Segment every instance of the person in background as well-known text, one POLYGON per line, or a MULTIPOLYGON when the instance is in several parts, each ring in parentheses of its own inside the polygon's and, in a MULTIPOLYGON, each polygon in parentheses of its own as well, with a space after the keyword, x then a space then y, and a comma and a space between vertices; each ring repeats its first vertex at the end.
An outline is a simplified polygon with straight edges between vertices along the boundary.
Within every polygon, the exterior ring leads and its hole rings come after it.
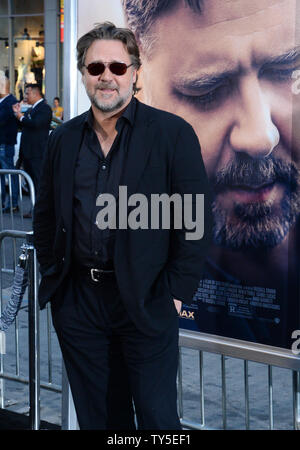
MULTIPOLYGON (((17 99, 9 92, 9 81, 6 77, 3 71, 0 71, 0 165, 1 169, 15 169, 14 162, 15 146, 16 142, 18 125, 11 106, 16 103, 17 99)), ((5 176, 1 176, 1 196, 3 212, 9 212, 12 206, 12 212, 16 212, 19 210, 18 205, 18 176, 11 176, 12 205, 10 205, 10 199, 6 204, 6 195, 5 176)))
POLYGON ((60 106, 60 101, 59 97, 55 97, 53 103, 52 111, 53 115, 52 117, 51 128, 55 129, 56 127, 62 123, 63 119, 63 114, 64 110, 62 106, 60 106))
POLYGON ((53 106, 52 111, 53 111, 53 115, 61 120, 63 120, 63 114, 64 110, 62 106, 60 105, 60 101, 59 97, 55 97, 53 102, 53 106))
MULTIPOLYGON (((23 114, 21 111, 21 107, 20 103, 16 103, 12 107, 16 117, 20 122, 22 129, 22 134, 21 138, 19 159, 25 170, 33 180, 36 193, 39 185, 41 167, 44 154, 47 144, 52 116, 52 111, 50 107, 43 98, 39 84, 30 84, 26 86, 25 91, 24 101, 32 106, 23 114)), ((31 212, 24 214, 24 218, 31 218, 31 212)))
POLYGON ((53 116, 61 120, 63 120, 63 114, 64 110, 62 106, 60 105, 60 101, 59 97, 55 97, 53 103, 52 112, 53 110, 53 116))

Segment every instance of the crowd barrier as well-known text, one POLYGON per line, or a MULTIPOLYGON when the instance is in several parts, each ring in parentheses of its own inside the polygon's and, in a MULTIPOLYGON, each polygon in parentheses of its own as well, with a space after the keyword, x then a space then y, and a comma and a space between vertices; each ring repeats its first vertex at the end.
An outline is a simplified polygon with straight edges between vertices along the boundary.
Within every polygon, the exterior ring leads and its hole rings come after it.
MULTIPOLYGON (((23 215, 31 210, 35 202, 35 192, 33 183, 31 178, 24 170, 8 170, 0 169, 0 178, 5 176, 6 186, 6 197, 5 201, 9 208, 6 214, 3 213, 2 208, 0 208, 0 229, 24 231, 31 231, 31 222, 23 218, 23 215), (12 176, 17 177, 18 198, 19 212, 13 212, 12 188, 12 176)), ((2 266, 1 265, 2 273, 12 274, 17 261, 16 241, 12 240, 12 246, 13 258, 10 257, 9 261, 6 261, 9 252, 5 251, 5 243, 3 243, 2 266)), ((2 205, 2 185, 0 182, 0 205, 4 206, 6 205, 2 205)))
MULTIPOLYGON (((29 415, 30 429, 40 429, 41 417, 40 391, 50 391, 61 396, 62 391, 61 380, 54 376, 52 343, 54 332, 51 319, 50 307, 48 306, 43 314, 42 329, 40 329, 40 314, 37 302, 37 292, 39 280, 38 266, 34 249, 32 245, 32 220, 23 218, 23 214, 31 210, 35 202, 35 194, 33 182, 26 172, 19 170, 0 170, 0 175, 5 175, 7 179, 7 201, 12 207, 12 175, 18 176, 19 206, 19 212, 14 212, 12 208, 5 214, 0 210, 0 250, 1 260, 0 283, 0 312, 1 314, 9 295, 15 268, 18 262, 18 255, 25 250, 28 261, 29 283, 21 309, 28 314, 27 330, 23 330, 25 323, 20 324, 17 316, 14 324, 10 328, 6 342, 9 349, 9 355, 0 353, 0 408, 9 410, 16 399, 8 397, 5 380, 22 385, 27 385, 29 389, 28 396, 29 415), (41 377, 40 362, 41 358, 45 368, 41 377), (24 353, 24 339, 29 343, 24 353), (43 346, 40 345, 40 335, 43 335, 43 346)), ((0 197, 2 195, 0 183, 0 197)))
POLYGON ((268 412, 269 418, 268 429, 274 429, 273 386, 273 373, 274 367, 289 369, 292 379, 292 398, 293 428, 300 431, 300 355, 294 354, 291 350, 280 348, 208 334, 184 330, 180 329, 180 349, 187 348, 195 350, 199 355, 200 382, 199 386, 200 394, 200 409, 201 413, 199 423, 191 422, 184 417, 183 404, 182 400, 183 390, 182 363, 179 367, 179 413, 183 427, 190 429, 205 429, 205 419, 204 388, 205 382, 204 378, 203 353, 218 354, 220 359, 221 373, 221 380, 222 398, 220 407, 222 411, 222 428, 227 429, 227 390, 226 381, 228 373, 226 366, 226 362, 227 358, 234 358, 243 361, 244 383, 244 405, 245 429, 250 429, 249 373, 249 362, 255 362, 263 365, 267 368, 268 374, 268 387, 267 385, 269 409, 268 412))
MULTIPOLYGON (((228 413, 227 396, 227 378, 229 374, 227 363, 228 358, 236 358, 243 362, 244 401, 245 429, 250 429, 249 378, 249 363, 254 362, 265 365, 268 371, 268 381, 269 417, 268 428, 274 430, 273 388, 273 366, 284 368, 290 371, 292 379, 292 404, 288 406, 293 410, 293 429, 300 430, 300 357, 289 350, 196 332, 180 329, 180 361, 178 375, 178 406, 179 414, 183 428, 199 430, 207 429, 205 413, 205 398, 204 353, 219 355, 221 370, 221 404, 213 406, 222 411, 222 428, 226 430, 228 413), (183 360, 182 355, 187 348, 195 352, 193 370, 198 359, 199 365, 199 391, 195 397, 199 398, 199 418, 192 420, 185 414, 184 401, 185 385, 183 360)), ((3 257, 5 239, 10 239, 14 241, 13 249, 10 253, 13 263, 9 264, 8 258, 1 258, 1 287, 3 274, 13 274, 17 261, 18 252, 22 251, 26 254, 28 265, 28 364, 28 376, 20 375, 20 361, 24 355, 20 354, 18 317, 15 323, 15 374, 4 368, 4 355, 0 354, 0 407, 5 409, 5 394, 4 381, 8 380, 29 385, 29 425, 32 430, 39 430, 41 422, 41 410, 40 391, 44 389, 61 395, 61 408, 58 412, 61 416, 61 429, 78 429, 77 419, 65 370, 62 366, 61 382, 53 382, 53 359, 51 337, 53 333, 49 306, 46 312, 46 325, 41 333, 47 333, 47 348, 41 348, 40 343, 41 328, 40 323, 40 313, 37 300, 37 292, 39 280, 38 266, 35 251, 32 242, 32 231, 8 229, 0 232, 0 252, 3 257), (41 356, 48 361, 48 379, 42 379, 40 366, 41 356), (20 245, 16 245, 16 240, 22 241, 20 245)), ((32 183, 27 174, 21 171, 6 171, 0 170, 0 174, 6 173, 9 175, 17 173, 21 181, 22 176, 28 182, 30 194, 29 204, 34 205, 34 189, 32 183)), ((2 288, 1 289, 1 312, 3 307, 2 288)), ((11 193, 11 182, 9 179, 9 190, 11 193)))

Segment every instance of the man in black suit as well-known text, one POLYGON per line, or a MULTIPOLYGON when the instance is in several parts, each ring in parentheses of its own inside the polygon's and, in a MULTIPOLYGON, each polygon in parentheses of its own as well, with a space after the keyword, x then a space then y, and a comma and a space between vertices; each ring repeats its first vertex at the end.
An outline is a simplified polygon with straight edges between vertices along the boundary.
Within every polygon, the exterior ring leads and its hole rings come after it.
MULTIPOLYGON (((25 93, 24 98, 25 102, 32 106, 24 113, 26 114, 21 113, 21 107, 19 103, 12 106, 16 117, 20 122, 22 130, 19 158, 19 162, 23 165, 24 169, 32 179, 35 187, 35 192, 37 192, 40 177, 42 162, 47 144, 52 116, 52 111, 50 107, 43 98, 40 88, 38 84, 28 84, 25 88, 25 93)), ((24 214, 24 217, 30 218, 32 213, 24 214)))
MULTIPOLYGON (((182 301, 190 303, 201 276, 201 263, 205 258, 210 235, 211 214, 207 179, 203 164, 198 140, 191 126, 179 117, 144 105, 135 99, 137 71, 140 66, 139 51, 134 36, 130 30, 118 28, 109 22, 98 26, 79 39, 77 46, 78 68, 91 103, 90 110, 58 127, 50 136, 37 200, 34 211, 34 236, 42 277, 39 290, 39 298, 41 309, 51 299, 53 322, 59 339, 73 396, 80 429, 131 428, 129 400, 133 399, 139 429, 180 429, 176 403, 176 378, 178 359, 178 314, 182 301), (153 226, 156 217, 145 223, 148 210, 139 210, 142 218, 139 223, 134 205, 157 194, 174 195, 192 200, 193 213, 197 207, 197 195, 204 194, 204 209, 205 225, 203 238, 187 237, 187 219, 182 227, 153 226), (118 224, 114 226, 114 216, 108 208, 110 226, 106 228, 101 223, 107 198, 115 200, 118 207, 118 224), (125 208, 128 224, 124 224, 120 210, 125 208), (124 188, 128 205, 124 207, 124 188)), ((182 218, 182 210, 175 219, 182 218)))

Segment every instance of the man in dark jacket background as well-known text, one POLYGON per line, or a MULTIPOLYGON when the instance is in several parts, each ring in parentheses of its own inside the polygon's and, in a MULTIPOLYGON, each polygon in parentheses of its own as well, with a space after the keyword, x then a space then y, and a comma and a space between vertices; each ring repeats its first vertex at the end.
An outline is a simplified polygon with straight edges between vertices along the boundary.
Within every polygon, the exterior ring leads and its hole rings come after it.
MULTIPOLYGON (((24 101, 33 106, 23 114, 21 112, 21 108, 20 103, 17 103, 12 107, 16 117, 20 122, 22 129, 22 133, 20 147, 20 153, 19 158, 22 163, 24 169, 29 175, 32 178, 36 193, 39 182, 41 167, 43 158, 47 143, 52 117, 52 112, 51 107, 47 104, 42 95, 40 88, 38 84, 28 84, 25 89, 24 101)), ((31 212, 23 216, 27 218, 31 217, 31 212)))
MULTIPOLYGON (((11 106, 17 102, 16 98, 9 92, 9 82, 2 70, 0 76, 1 81, 0 94, 0 165, 1 169, 15 169, 14 162, 15 146, 17 139, 17 128, 18 130, 17 122, 11 106)), ((12 176, 11 179, 12 201, 12 208, 13 212, 18 211, 18 181, 17 176, 12 176)), ((5 201, 6 196, 5 181, 5 176, 1 176, 1 193, 2 207, 5 213, 10 210, 10 202, 9 200, 6 206, 5 201)))

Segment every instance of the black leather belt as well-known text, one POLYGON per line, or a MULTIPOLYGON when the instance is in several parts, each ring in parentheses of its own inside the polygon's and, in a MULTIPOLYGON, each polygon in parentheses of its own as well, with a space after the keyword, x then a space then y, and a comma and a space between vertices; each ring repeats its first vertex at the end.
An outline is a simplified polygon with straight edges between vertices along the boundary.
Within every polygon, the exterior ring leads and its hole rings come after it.
POLYGON ((76 266, 76 271, 81 275, 82 275, 86 276, 90 278, 95 282, 100 282, 104 279, 103 278, 108 276, 112 276, 116 273, 115 272, 112 268, 111 270, 95 268, 86 266, 76 266))

